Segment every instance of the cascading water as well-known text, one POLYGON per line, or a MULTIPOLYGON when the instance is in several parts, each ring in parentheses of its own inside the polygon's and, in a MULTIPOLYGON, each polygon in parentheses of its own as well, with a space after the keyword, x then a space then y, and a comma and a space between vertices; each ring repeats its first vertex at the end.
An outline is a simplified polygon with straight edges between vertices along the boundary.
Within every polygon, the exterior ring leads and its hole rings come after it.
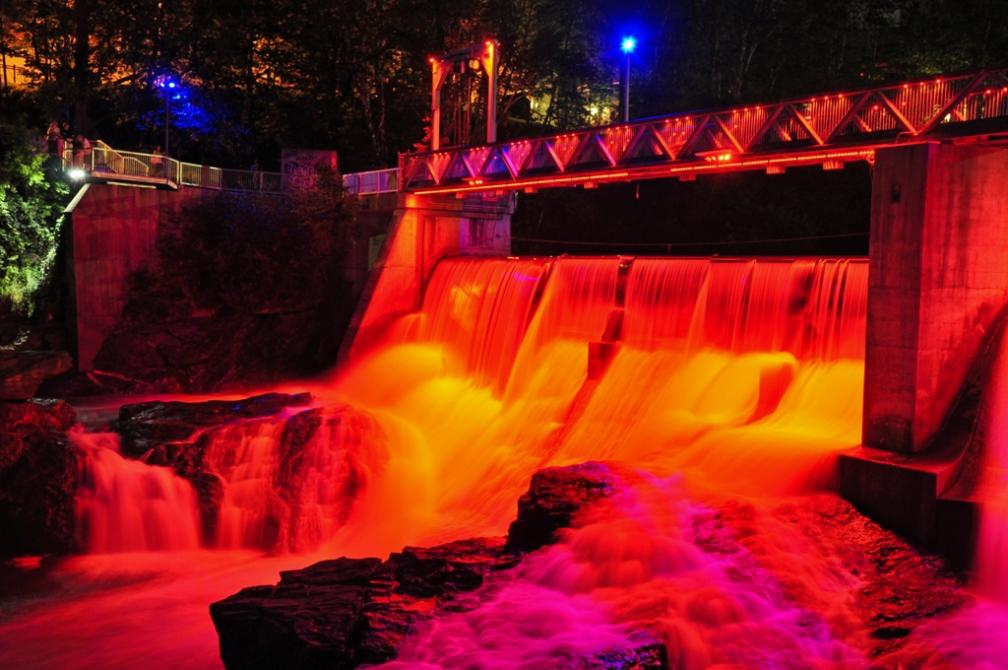
POLYGON ((169 468, 149 466, 141 462, 122 457, 119 452, 119 436, 115 434, 70 432, 70 441, 82 451, 80 484, 76 497, 77 530, 79 546, 92 553, 136 551, 175 551, 196 549, 199 545, 199 517, 195 492, 190 483, 180 478, 169 468))
POLYGON ((568 432, 554 460, 565 464, 593 458, 618 459, 666 471, 698 468, 720 483, 767 491, 790 491, 821 487, 829 482, 832 453, 859 440, 867 264, 859 261, 715 261, 678 259, 634 261, 627 278, 622 343, 578 421, 568 432))
POLYGON ((451 374, 472 377, 476 383, 499 389, 506 383, 513 360, 531 316, 537 291, 547 266, 544 261, 508 259, 462 259, 446 262, 434 275, 425 294, 420 331, 417 337, 419 341, 444 343, 446 352, 459 356, 448 363, 447 369, 451 374))
MULTIPOLYGON (((836 452, 859 442, 868 263, 858 260, 784 260, 565 258, 549 260, 460 258, 441 261, 430 279, 421 310, 390 329, 390 341, 353 363, 329 383, 311 389, 321 407, 266 420, 238 421, 201 438, 220 485, 220 503, 205 555, 223 555, 223 549, 302 551, 324 546, 325 555, 380 555, 408 544, 430 544, 473 536, 501 534, 514 514, 515 501, 537 468, 603 459, 657 479, 617 503, 610 515, 528 564, 512 587, 476 614, 496 623, 521 610, 530 621, 556 615, 587 645, 591 634, 614 644, 648 615, 633 604, 650 592, 650 605, 668 614, 662 640, 687 647, 685 668, 721 659, 716 647, 744 644, 738 636, 775 635, 783 654, 808 659, 857 659, 859 653, 830 638, 826 624, 813 626, 821 643, 799 650, 811 615, 789 603, 777 577, 757 571, 746 548, 723 560, 700 556, 688 537, 711 509, 699 500, 739 493, 759 496, 806 491, 829 485, 836 452), (513 609, 545 595, 555 598, 552 612, 513 609), (749 570, 759 575, 740 586, 737 574, 749 570), (702 604, 713 593, 720 606, 702 604)), ((199 530, 193 489, 169 472, 130 461, 138 476, 173 482, 181 510, 171 515, 191 520, 186 547, 194 547, 199 530)), ((532 664, 564 657, 565 644, 530 643, 485 665, 509 668, 526 651, 532 664)), ((405 654, 420 661, 429 649, 482 644, 464 631, 480 623, 464 618, 444 622, 461 632, 405 654)), ((134 510, 147 493, 134 492, 114 505, 134 510)), ((831 578, 825 569, 807 579, 825 589, 831 578)), ((557 626, 532 633, 563 642, 557 626)), ((208 588, 195 577, 185 583, 202 595, 208 588)), ((216 645, 211 631, 202 641, 212 658, 216 645)), ((238 579, 220 578, 224 597, 238 579)), ((191 603, 205 619, 206 598, 191 603)), ((138 549, 162 548, 146 540, 138 549)))
POLYGON ((275 543, 279 533, 279 502, 273 479, 280 464, 279 449, 283 423, 270 421, 260 421, 243 424, 239 423, 223 427, 210 441, 208 457, 214 464, 224 483, 222 498, 218 514, 215 545, 226 549, 255 548, 271 548, 275 543))

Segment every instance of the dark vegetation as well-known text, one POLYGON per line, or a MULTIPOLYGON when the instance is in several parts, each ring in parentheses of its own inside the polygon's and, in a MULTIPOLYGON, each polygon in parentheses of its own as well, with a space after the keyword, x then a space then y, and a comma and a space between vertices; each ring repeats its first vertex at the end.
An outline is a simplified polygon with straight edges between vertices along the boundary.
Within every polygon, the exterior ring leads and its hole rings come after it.
POLYGON ((1004 0, 840 0, 826 4, 791 0, 593 0, 309 0, 305 2, 232 2, 135 0, 7 0, 0 9, 0 53, 10 62, 23 58, 36 87, 33 124, 41 130, 50 119, 67 120, 73 132, 102 137, 114 145, 151 147, 163 141, 164 103, 155 81, 168 72, 185 82, 185 97, 172 101, 173 146, 181 159, 247 166, 256 157, 264 169, 276 163, 281 146, 337 148, 348 170, 393 165, 397 153, 422 140, 429 104, 430 72, 426 56, 496 36, 504 56, 500 80, 502 138, 599 123, 616 110, 620 35, 633 32, 640 39, 633 66, 632 107, 636 116, 805 93, 1003 63, 1008 48, 1004 0))

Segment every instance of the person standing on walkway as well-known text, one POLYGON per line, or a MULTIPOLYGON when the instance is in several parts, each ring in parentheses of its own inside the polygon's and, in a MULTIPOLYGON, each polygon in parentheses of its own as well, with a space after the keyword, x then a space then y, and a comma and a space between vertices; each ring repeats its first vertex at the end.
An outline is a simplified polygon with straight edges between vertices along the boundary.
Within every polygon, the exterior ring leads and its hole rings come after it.
POLYGON ((160 176, 164 175, 164 156, 160 145, 157 145, 153 152, 150 160, 151 168, 151 172, 156 175, 160 176))
POLYGON ((46 133, 46 137, 48 152, 51 156, 58 156, 60 149, 60 138, 61 136, 60 127, 54 119, 49 125, 46 133))

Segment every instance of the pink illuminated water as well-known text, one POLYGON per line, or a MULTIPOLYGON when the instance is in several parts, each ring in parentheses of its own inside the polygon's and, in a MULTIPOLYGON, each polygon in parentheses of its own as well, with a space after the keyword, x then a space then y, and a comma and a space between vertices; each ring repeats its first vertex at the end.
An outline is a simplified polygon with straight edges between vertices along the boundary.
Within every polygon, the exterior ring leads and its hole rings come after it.
POLYGON ((979 484, 981 503, 976 556, 976 564, 979 587, 983 593, 1002 602, 1008 603, 1008 339, 1002 336, 988 387, 986 391, 980 416, 985 448, 979 484))

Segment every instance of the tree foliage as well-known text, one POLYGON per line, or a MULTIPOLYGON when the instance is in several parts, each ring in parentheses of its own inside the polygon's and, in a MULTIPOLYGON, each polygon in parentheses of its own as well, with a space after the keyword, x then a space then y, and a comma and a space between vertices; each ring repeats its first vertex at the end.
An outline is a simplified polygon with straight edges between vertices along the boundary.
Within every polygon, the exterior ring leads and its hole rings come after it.
POLYGON ((326 147, 339 149, 346 169, 393 165, 397 154, 423 139, 429 106, 429 67, 425 57, 494 36, 502 43, 500 137, 508 138, 599 122, 617 107, 621 57, 616 47, 621 31, 634 30, 642 39, 633 60, 632 106, 637 115, 780 96, 995 64, 1008 52, 1008 28, 1002 0, 842 0, 824 4, 790 0, 430 0, 276 0, 134 0, 9 0, 0 11, 0 51, 27 58, 50 116, 67 119, 78 131, 129 146, 154 146, 163 136, 164 102, 153 82, 167 71, 182 76, 193 96, 173 110, 174 147, 184 158, 233 164, 274 163, 281 147, 326 147))
POLYGON ((38 150, 22 126, 0 123, 0 301, 5 307, 28 313, 33 309, 32 298, 48 277, 55 258, 63 209, 68 191, 64 183, 49 179, 46 173, 45 164, 46 156, 38 150))

